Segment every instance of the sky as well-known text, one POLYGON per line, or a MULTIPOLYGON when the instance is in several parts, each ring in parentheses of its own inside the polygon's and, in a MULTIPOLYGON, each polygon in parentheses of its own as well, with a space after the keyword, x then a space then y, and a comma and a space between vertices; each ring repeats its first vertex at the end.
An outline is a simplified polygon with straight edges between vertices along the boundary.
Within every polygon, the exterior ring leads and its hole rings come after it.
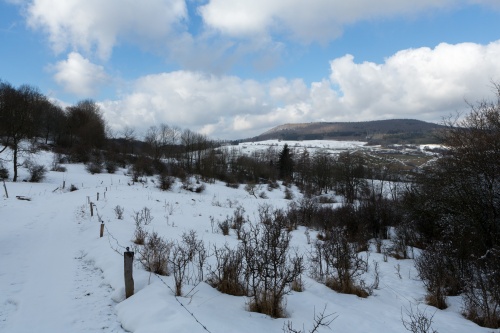
POLYGON ((280 124, 323 121, 360 121, 399 118, 411 118, 438 123, 457 112, 467 112, 469 103, 495 99, 493 85, 500 82, 500 1, 496 0, 251 0, 0 0, 0 79, 16 86, 28 84, 39 88, 41 92, 64 107, 91 98, 98 103, 113 135, 120 136, 126 128, 133 128, 139 139, 151 125, 165 124, 199 132, 216 139, 240 139, 256 136, 280 124))

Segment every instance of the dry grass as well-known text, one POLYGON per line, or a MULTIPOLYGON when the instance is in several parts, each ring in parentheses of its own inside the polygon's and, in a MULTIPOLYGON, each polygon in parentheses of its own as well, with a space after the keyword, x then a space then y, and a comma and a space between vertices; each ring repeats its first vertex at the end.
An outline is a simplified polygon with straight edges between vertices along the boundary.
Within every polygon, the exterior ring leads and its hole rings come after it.
POLYGON ((356 285, 350 281, 348 282, 341 283, 338 279, 332 278, 328 278, 325 283, 325 285, 331 289, 344 294, 352 294, 357 296, 361 298, 367 298, 369 295, 368 291, 357 285, 356 285))

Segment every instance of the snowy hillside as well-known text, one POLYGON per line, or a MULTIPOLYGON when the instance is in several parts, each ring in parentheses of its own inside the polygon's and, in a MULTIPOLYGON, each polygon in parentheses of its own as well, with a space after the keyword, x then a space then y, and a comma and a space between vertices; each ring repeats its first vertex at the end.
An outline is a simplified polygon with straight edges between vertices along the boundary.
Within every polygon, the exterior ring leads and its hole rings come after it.
MULTIPOLYGON (((338 293, 310 278, 307 269, 303 276, 304 292, 293 291, 285 297, 287 318, 274 319, 262 314, 248 311, 248 297, 224 295, 200 279, 194 266, 189 268, 182 297, 174 297, 174 276, 158 276, 145 271, 139 261, 134 264, 135 295, 125 300, 123 256, 126 247, 137 248, 133 241, 136 228, 133 215, 147 207, 153 219, 142 227, 149 233, 156 232, 165 239, 181 241, 182 235, 194 230, 209 254, 213 254, 214 246, 235 248, 239 242, 233 229, 225 237, 217 224, 233 214, 236 207, 242 207, 251 222, 257 222, 259 207, 266 204, 276 208, 286 208, 290 201, 285 199, 284 186, 270 191, 264 186, 259 191, 266 191, 266 199, 250 195, 242 185, 237 189, 226 187, 224 183, 206 184, 204 192, 196 193, 182 189, 178 180, 170 191, 159 191, 155 177, 146 178, 144 183, 132 183, 123 168, 114 174, 89 174, 81 164, 66 164, 67 172, 49 172, 42 183, 6 182, 7 193, 0 187, 0 332, 10 333, 123 332, 151 333, 180 332, 242 333, 265 332, 282 332, 289 321, 295 329, 307 332, 312 329, 314 318, 326 308, 325 314, 333 314, 330 327, 320 327, 316 332, 332 332, 361 333, 372 332, 395 333, 406 332, 402 320, 410 309, 434 315, 432 326, 438 332, 470 333, 493 332, 463 318, 461 314, 461 298, 448 298, 449 307, 445 310, 438 310, 424 304, 425 289, 418 277, 412 260, 397 260, 391 257, 384 261, 383 255, 376 252, 374 246, 359 255, 370 265, 362 277, 369 285, 376 277, 374 266, 378 263, 380 283, 371 296, 364 298, 338 293), (123 208, 123 219, 117 217, 117 206, 123 208), (101 221, 105 226, 103 238, 99 236, 101 221), (95 205, 91 216, 89 201, 95 205), (72 184, 77 190, 70 191, 72 184)), ((291 246, 306 257, 316 239, 316 232, 300 227, 291 232, 291 246)), ((50 167, 52 153, 41 152, 36 156, 37 162, 50 167)), ((354 147, 354 142, 342 147, 320 147, 340 150, 354 147)), ((206 263, 214 265, 214 257, 210 256, 206 263)), ((293 196, 297 199, 302 195, 295 190, 293 196)), ((253 149, 250 142, 243 149, 253 149)), ((205 267, 205 277, 210 273, 205 267)))

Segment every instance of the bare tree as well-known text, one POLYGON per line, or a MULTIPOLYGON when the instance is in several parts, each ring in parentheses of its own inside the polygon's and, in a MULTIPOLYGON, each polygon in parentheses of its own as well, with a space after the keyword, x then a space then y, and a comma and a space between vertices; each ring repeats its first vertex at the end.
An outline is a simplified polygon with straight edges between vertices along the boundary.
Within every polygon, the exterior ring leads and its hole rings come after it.
POLYGON ((17 89, 7 83, 0 82, 0 142, 2 146, 0 146, 0 154, 7 148, 11 148, 13 159, 13 182, 17 181, 18 175, 18 167, 20 166, 19 155, 23 152, 27 151, 22 144, 23 140, 29 140, 34 138, 39 134, 40 120, 45 107, 50 104, 42 94, 36 88, 26 85, 21 86, 17 89))

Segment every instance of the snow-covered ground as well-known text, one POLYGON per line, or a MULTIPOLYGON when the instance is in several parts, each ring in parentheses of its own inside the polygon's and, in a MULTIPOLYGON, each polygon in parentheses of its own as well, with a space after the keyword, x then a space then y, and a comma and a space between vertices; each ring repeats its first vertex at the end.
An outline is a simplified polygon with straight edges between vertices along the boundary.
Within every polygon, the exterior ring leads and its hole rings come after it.
POLYGON ((242 151, 244 153, 249 154, 256 151, 261 151, 273 148, 278 152, 282 150, 284 145, 287 144, 290 149, 301 151, 306 148, 311 154, 319 150, 326 151, 333 153, 338 153, 343 151, 352 150, 367 149, 366 142, 356 141, 347 141, 325 140, 308 140, 304 141, 280 140, 267 140, 261 141, 240 143, 238 146, 242 151))
MULTIPOLYGON (((481 328, 461 316, 461 298, 449 298, 450 307, 443 311, 424 305, 425 291, 411 260, 397 260, 390 258, 384 263, 381 253, 369 252, 369 262, 379 261, 380 285, 373 295, 365 299, 337 293, 304 275, 305 288, 304 292, 293 292, 286 297, 287 318, 277 319, 247 311, 247 298, 224 295, 204 282, 198 284, 194 275, 183 289, 186 297, 173 297, 173 277, 158 278, 142 269, 138 262, 134 267, 135 295, 125 300, 122 251, 131 246, 135 228, 132 213, 148 207, 154 219, 146 228, 168 239, 180 239, 181 234, 193 229, 209 250, 214 244, 234 246, 238 243, 235 233, 224 236, 213 227, 210 220, 221 221, 233 213, 235 207, 241 204, 252 221, 260 204, 266 203, 278 208, 287 206, 283 187, 267 193, 268 199, 257 199, 241 189, 230 189, 222 183, 207 184, 204 192, 199 194, 183 191, 177 183, 171 191, 163 192, 156 188, 153 176, 144 184, 132 184, 122 169, 115 174, 90 175, 82 165, 66 165, 67 172, 49 172, 44 183, 6 182, 9 198, 0 185, 0 332, 10 333, 123 332, 159 333, 172 332, 207 332, 218 333, 241 332, 281 332, 284 324, 291 321, 296 329, 311 329, 314 316, 326 308, 326 313, 335 313, 336 318, 328 328, 320 328, 317 332, 380 332, 387 333, 406 332, 400 320, 404 309, 417 308, 433 316, 433 328, 440 332, 473 333, 500 331, 481 328), (117 219, 114 209, 118 205, 124 208, 124 220, 117 219), (104 238, 99 237, 100 217, 105 224, 104 238), (90 216, 89 200, 96 205, 94 216, 90 216), (68 189, 72 183, 79 189, 71 193, 68 189), (17 200, 17 195, 31 200, 17 200)), ((309 249, 305 229, 301 227, 292 233, 292 245, 302 251, 309 249)), ((49 153, 40 153, 36 161, 49 167, 52 159, 49 153)), ((368 282, 374 277, 372 268, 365 276, 368 282)))

